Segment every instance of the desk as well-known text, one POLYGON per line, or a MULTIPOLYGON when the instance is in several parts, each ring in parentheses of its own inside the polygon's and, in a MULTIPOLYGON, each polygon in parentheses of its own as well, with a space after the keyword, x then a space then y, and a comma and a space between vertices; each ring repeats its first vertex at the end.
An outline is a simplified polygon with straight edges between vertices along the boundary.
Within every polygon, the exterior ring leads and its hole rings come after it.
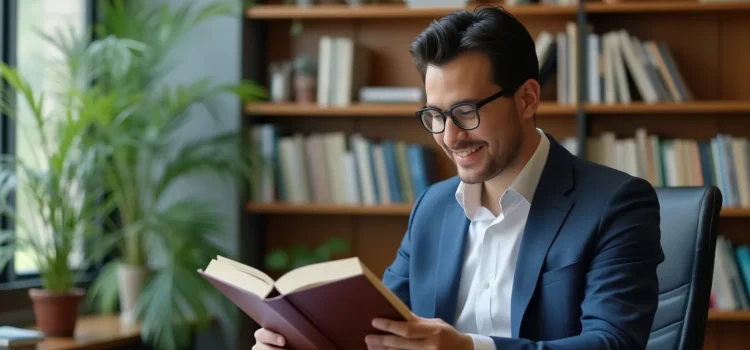
POLYGON ((119 315, 96 315, 81 317, 78 322, 75 335, 71 338, 57 337, 49 337, 45 339, 37 345, 37 350, 79 350, 102 349, 111 349, 136 345, 141 343, 139 326, 124 326, 120 325, 119 315))

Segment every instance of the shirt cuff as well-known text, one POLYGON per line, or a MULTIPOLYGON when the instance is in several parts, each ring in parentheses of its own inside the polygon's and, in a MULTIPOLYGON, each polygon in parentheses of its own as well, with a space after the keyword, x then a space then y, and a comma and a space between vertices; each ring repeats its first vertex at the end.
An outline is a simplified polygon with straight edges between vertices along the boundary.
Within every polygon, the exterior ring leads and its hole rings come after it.
POLYGON ((496 350, 495 344, 491 337, 487 336, 472 334, 468 334, 473 339, 474 350, 496 350))

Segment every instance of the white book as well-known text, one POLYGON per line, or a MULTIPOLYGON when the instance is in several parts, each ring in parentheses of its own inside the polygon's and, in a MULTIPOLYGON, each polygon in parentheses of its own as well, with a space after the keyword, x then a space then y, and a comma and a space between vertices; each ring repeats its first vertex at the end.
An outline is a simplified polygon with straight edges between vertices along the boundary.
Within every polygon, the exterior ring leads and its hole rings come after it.
POLYGON ((618 101, 624 104, 628 104, 632 101, 630 93, 626 70, 625 69, 624 58, 619 38, 616 32, 612 32, 610 36, 612 52, 612 57, 615 70, 615 77, 617 85, 618 101))
POLYGON ((331 80, 333 68, 332 69, 333 51, 332 53, 333 37, 323 35, 319 40, 318 64, 317 87, 317 104, 320 106, 328 106, 330 99, 330 93, 332 86, 332 82, 331 80))
POLYGON ((614 51, 611 38, 613 37, 609 32, 602 35, 601 43, 604 59, 603 59, 605 67, 604 68, 604 102, 608 104, 615 104, 617 101, 616 79, 615 72, 614 51))
POLYGON ((352 152, 354 155, 358 172, 358 181, 361 191, 361 200, 363 204, 370 205, 375 204, 375 184, 374 182, 369 149, 369 142, 360 135, 358 134, 354 134, 350 138, 352 152))
POLYGON ((624 61, 633 79, 644 102, 649 103, 654 103, 658 102, 659 98, 655 88, 649 78, 644 65, 643 61, 638 54, 638 52, 633 43, 633 39, 624 28, 618 32, 618 46, 621 50, 624 61))
POLYGON ((566 34, 560 31, 557 35, 557 102, 560 104, 569 104, 568 93, 568 88, 567 78, 569 73, 568 70, 567 47, 568 47, 566 34))
POLYGON ((361 204, 361 200, 359 183, 354 152, 348 150, 339 160, 342 167, 341 172, 344 178, 345 200, 345 204, 361 204))
POLYGON ((380 202, 382 204, 391 204, 392 200, 390 196, 390 188, 386 165, 384 152, 381 144, 373 144, 373 155, 375 168, 375 172, 378 185, 378 190, 380 202))
POLYGON ((567 52, 568 58, 568 91, 568 102, 571 104, 576 104, 579 98, 578 93, 578 47, 580 44, 578 41, 578 29, 575 22, 568 22, 566 26, 567 38, 569 44, 567 52))

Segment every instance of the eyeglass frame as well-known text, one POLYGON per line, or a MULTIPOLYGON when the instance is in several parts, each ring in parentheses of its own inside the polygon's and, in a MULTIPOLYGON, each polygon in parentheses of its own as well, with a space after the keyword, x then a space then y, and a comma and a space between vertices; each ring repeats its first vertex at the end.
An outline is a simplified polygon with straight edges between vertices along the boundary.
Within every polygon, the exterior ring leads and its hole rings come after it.
POLYGON ((487 104, 501 97, 507 97, 512 96, 513 91, 502 90, 492 94, 492 95, 477 102, 464 102, 453 105, 449 110, 444 111, 436 107, 424 107, 415 112, 416 117, 425 130, 433 134, 439 134, 445 131, 445 125, 450 118, 457 127, 463 130, 469 131, 478 128, 481 120, 479 110, 487 104), (477 118, 477 122, 475 126, 470 128, 466 128, 462 127, 453 114, 454 109, 464 106, 471 106, 477 118), (443 129, 437 132, 429 130, 420 116, 426 111, 435 111, 441 114, 444 119, 443 129))

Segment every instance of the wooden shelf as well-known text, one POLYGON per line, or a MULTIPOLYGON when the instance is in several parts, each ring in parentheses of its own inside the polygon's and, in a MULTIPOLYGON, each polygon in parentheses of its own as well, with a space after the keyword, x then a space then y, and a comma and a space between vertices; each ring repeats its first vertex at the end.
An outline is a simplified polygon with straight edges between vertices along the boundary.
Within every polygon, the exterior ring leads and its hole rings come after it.
POLYGON ((725 311, 713 310, 709 310, 708 317, 708 321, 750 321, 750 310, 731 311, 727 310, 725 311))
MULTIPOLYGON (((415 111, 422 107, 420 104, 374 104, 354 103, 345 107, 320 107, 314 104, 278 103, 253 103, 245 106, 245 111, 249 114, 254 115, 277 116, 281 117, 286 116, 295 116, 340 117, 365 116, 380 117, 404 117, 415 118, 415 111)), ((547 102, 541 104, 538 110, 538 115, 564 115, 573 116, 576 112, 576 106, 562 105, 547 102)))
POLYGON ((724 217, 750 217, 750 208, 722 208, 721 212, 721 216, 724 217))
POLYGON ((699 12, 703 13, 710 12, 716 12, 745 11, 750 10, 750 3, 746 2, 741 2, 733 3, 729 2, 723 3, 700 3, 696 1, 688 1, 675 0, 671 1, 628 1, 611 4, 596 2, 589 2, 585 4, 585 8, 586 12, 596 14, 640 13, 677 12, 699 12))
POLYGON ((691 114, 697 114, 714 113, 718 114, 741 113, 750 113, 750 101, 695 101, 697 102, 674 103, 659 103, 649 104, 642 102, 633 102, 629 104, 614 104, 616 105, 601 104, 595 105, 589 104, 585 106, 585 112, 593 114, 691 114))
POLYGON ((38 344, 36 349, 43 350, 73 350, 115 348, 141 345, 140 325, 128 326, 120 325, 120 320, 118 315, 92 315, 90 316, 82 316, 78 321, 74 337, 48 337, 38 344))
MULTIPOLYGON (((317 215, 321 214, 326 215, 402 215, 409 216, 413 204, 376 205, 367 206, 363 205, 303 204, 275 203, 250 203, 246 206, 246 210, 251 213, 264 214, 312 214, 317 215)), ((750 208, 724 208, 721 212, 721 217, 750 217, 750 208)))
MULTIPOLYGON (((246 17, 252 19, 372 19, 385 18, 389 19, 400 18, 434 18, 441 17, 460 8, 409 8, 404 5, 364 5, 360 6, 336 5, 318 5, 306 7, 291 5, 256 5, 247 10, 246 17)), ((504 7, 510 12, 516 16, 565 15, 576 15, 576 6, 562 6, 540 5, 535 4, 511 7, 504 7)), ((466 10, 472 10, 475 6, 468 6, 466 10)))
POLYGON ((313 214, 317 215, 321 214, 326 215, 397 215, 401 216, 410 214, 412 204, 376 205, 369 206, 359 205, 332 205, 310 204, 297 204, 275 203, 268 204, 262 203, 251 203, 246 206, 247 211, 251 213, 272 214, 313 214))
MULTIPOLYGON (((244 109, 248 114, 283 117, 315 116, 322 117, 344 117, 361 116, 384 117, 413 117, 416 110, 422 106, 418 104, 376 104, 356 103, 343 107, 320 107, 314 104, 278 103, 261 102, 247 105, 244 109)), ((674 103, 661 103, 649 104, 642 102, 635 102, 628 104, 616 104, 612 105, 604 104, 593 105, 589 104, 584 107, 586 112, 592 114, 723 114, 750 113, 750 101, 695 101, 697 102, 674 103)), ((555 103, 548 102, 540 104, 538 115, 554 115, 573 116, 576 112, 576 107, 571 105, 562 105, 555 103)))
MULTIPOLYGON (((246 18, 267 20, 274 19, 372 19, 385 18, 389 19, 400 18, 437 18, 462 8, 409 8, 404 5, 389 5, 364 5, 360 6, 338 5, 315 5, 306 7, 293 5, 258 5, 250 7, 246 12, 246 18)), ((585 8, 588 13, 598 14, 681 12, 714 12, 745 11, 750 10, 750 3, 745 2, 729 3, 700 3, 696 1, 638 1, 612 4, 598 2, 586 3, 585 8)), ((576 6, 563 6, 533 4, 503 7, 516 16, 569 16, 576 15, 576 6)), ((473 10, 474 6, 469 6, 464 9, 473 10)))

